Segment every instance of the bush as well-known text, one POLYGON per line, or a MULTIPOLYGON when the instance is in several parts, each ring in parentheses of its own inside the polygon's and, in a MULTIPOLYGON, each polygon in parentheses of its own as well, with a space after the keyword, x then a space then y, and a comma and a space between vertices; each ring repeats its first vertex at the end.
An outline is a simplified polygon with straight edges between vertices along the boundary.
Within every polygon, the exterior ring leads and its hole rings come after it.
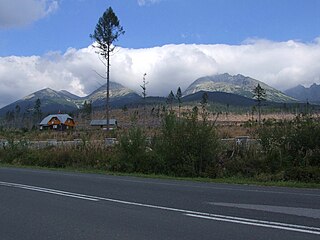
POLYGON ((320 167, 320 161, 319 157, 320 149, 320 125, 318 121, 306 116, 304 117, 298 117, 294 120, 290 121, 282 121, 274 124, 266 125, 259 129, 258 134, 261 140, 261 143, 267 158, 270 164, 271 171, 275 171, 292 167, 307 167, 309 166, 320 167))
POLYGON ((18 162, 22 159, 24 158, 28 151, 28 148, 26 142, 24 141, 15 142, 14 140, 9 140, 7 146, 0 150, 0 161, 4 163, 8 163, 10 164, 18 162))
POLYGON ((320 181, 320 168, 310 167, 304 167, 306 168, 298 167, 295 167, 285 170, 284 175, 284 179, 286 180, 295 181, 306 182, 310 182, 319 183, 320 181))
POLYGON ((234 150, 233 156, 225 159, 224 165, 225 171, 225 175, 230 177, 234 176, 249 177, 251 178, 259 174, 266 172, 268 167, 266 161, 265 156, 261 155, 260 149, 255 146, 246 147, 242 146, 236 146, 234 150))
POLYGON ((114 158, 111 162, 110 169, 114 171, 131 172, 137 172, 148 173, 152 172, 155 173, 159 171, 155 167, 156 165, 160 165, 156 160, 157 158, 152 149, 147 143, 147 139, 145 134, 140 127, 131 127, 128 132, 124 132, 120 138, 120 141, 116 148, 116 152, 114 158))
POLYGON ((164 118, 160 133, 157 139, 155 147, 156 152, 164 162, 166 173, 171 175, 192 177, 199 176, 214 177, 217 173, 217 167, 220 150, 219 140, 214 127, 205 121, 199 122, 197 119, 197 114, 193 113, 184 118, 177 118, 174 114, 170 113, 164 118))

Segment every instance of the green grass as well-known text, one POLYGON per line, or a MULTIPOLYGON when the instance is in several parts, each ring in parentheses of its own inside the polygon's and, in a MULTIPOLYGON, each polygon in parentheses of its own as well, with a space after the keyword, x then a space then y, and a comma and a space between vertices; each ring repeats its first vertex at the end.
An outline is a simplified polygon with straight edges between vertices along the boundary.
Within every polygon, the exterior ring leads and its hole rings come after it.
POLYGON ((268 186, 282 187, 299 188, 320 188, 320 183, 307 183, 303 182, 283 181, 259 181, 255 179, 251 178, 234 177, 222 178, 210 179, 212 178, 199 178, 177 177, 164 175, 133 173, 110 172, 97 169, 89 168, 69 168, 71 167, 63 168, 53 168, 33 166, 27 166, 7 164, 0 163, 0 167, 17 168, 35 169, 44 170, 58 171, 67 172, 84 173, 97 174, 117 176, 125 176, 145 178, 156 179, 188 181, 194 182, 215 183, 236 184, 245 185, 268 186))

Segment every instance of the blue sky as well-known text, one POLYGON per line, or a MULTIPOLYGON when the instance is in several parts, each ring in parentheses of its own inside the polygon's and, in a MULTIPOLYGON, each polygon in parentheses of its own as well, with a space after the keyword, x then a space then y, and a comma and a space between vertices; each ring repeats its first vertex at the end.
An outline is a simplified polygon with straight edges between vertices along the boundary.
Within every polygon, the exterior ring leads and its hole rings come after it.
MULTIPOLYGON (((17 55, 21 56, 36 55, 42 55, 50 51, 66 51, 69 47, 78 48, 86 47, 92 43, 89 34, 93 32, 98 19, 108 6, 112 6, 126 32, 119 40, 118 44, 123 47, 130 48, 143 48, 173 44, 187 43, 206 44, 240 44, 248 38, 256 38, 277 41, 298 40, 304 42, 309 42, 320 36, 320 1, 316 0, 171 0, 145 1, 144 5, 135 0, 60 0, 56 10, 44 17, 33 22, 0 29, 0 56, 17 55)), ((24 14, 18 10, 16 14, 24 14)))
POLYGON ((92 42, 89 36, 94 30, 99 18, 110 5, 114 9, 126 33, 117 41, 118 48, 111 58, 111 80, 123 84, 139 93, 143 74, 147 73, 148 88, 147 95, 166 96, 180 86, 183 92, 196 78, 220 73, 241 74, 252 77, 280 90, 284 90, 299 84, 309 86, 313 83, 320 83, 320 0, 0 0, 0 108, 31 93, 47 87, 57 90, 63 89, 82 96, 89 94, 103 84, 105 80, 100 78, 96 73, 104 74, 104 68, 91 46, 92 42))

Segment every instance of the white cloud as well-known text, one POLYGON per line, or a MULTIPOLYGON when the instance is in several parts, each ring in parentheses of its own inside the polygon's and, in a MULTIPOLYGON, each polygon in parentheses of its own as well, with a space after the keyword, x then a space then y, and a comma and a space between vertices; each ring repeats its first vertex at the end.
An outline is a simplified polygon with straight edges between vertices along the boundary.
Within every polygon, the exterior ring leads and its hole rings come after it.
MULTIPOLYGON (((308 86, 315 82, 320 84, 320 41, 316 40, 311 43, 302 43, 297 41, 275 42, 264 40, 251 40, 239 45, 225 45, 221 44, 211 45, 168 45, 145 49, 136 49, 118 48, 111 58, 111 81, 116 81, 140 93, 143 74, 147 72, 147 95, 167 96, 170 90, 176 91, 179 86, 184 90, 196 79, 203 76, 219 73, 241 74, 255 78, 281 90, 301 84, 308 86)), ((82 96, 90 93, 106 82, 94 72, 96 71, 104 75, 104 67, 91 47, 81 49, 68 49, 65 53, 51 52, 43 56, 17 57, 0 57, 0 107, 10 103, 42 88, 48 87, 58 90, 64 89, 82 96)))
POLYGON ((58 0, 0 0, 0 28, 7 28, 25 26, 46 16, 57 10, 58 6, 58 0))
POLYGON ((149 5, 157 3, 161 1, 162 0, 137 0, 138 5, 141 6, 149 5))

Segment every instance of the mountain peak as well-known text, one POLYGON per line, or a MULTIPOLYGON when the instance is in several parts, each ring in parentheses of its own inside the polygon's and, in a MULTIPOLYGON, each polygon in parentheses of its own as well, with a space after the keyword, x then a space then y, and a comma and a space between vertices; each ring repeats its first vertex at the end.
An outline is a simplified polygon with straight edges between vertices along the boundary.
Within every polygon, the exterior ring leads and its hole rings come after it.
MULTIPOLYGON (((110 94, 110 98, 116 98, 123 97, 127 95, 137 95, 138 98, 138 95, 134 91, 118 83, 110 81, 110 86, 109 84, 110 89, 109 96, 110 94)), ((101 100, 106 98, 107 88, 107 84, 104 84, 96 90, 86 97, 92 101, 101 100)))
POLYGON ((309 101, 312 103, 320 103, 320 85, 314 83, 308 88, 307 88, 301 85, 294 87, 285 91, 286 94, 299 100, 305 102, 305 101, 309 101))
POLYGON ((58 92, 67 98, 73 99, 74 100, 78 100, 82 98, 78 96, 74 94, 73 94, 66 90, 61 90, 58 92))
POLYGON ((185 91, 183 95, 187 95, 195 93, 200 91, 217 92, 223 92, 237 94, 249 98, 253 98, 253 90, 258 84, 267 91, 267 97, 266 95, 267 100, 279 102, 294 101, 294 99, 277 90, 258 80, 239 74, 235 75, 231 75, 228 73, 224 73, 222 74, 218 74, 210 76, 202 77, 194 81, 185 91))
MULTIPOLYGON (((85 97, 80 97, 73 94, 65 90, 56 91, 50 88, 45 88, 41 90, 35 92, 19 100, 0 109, 0 116, 4 114, 8 111, 14 111, 16 105, 19 105, 21 108, 21 112, 26 112, 30 107, 34 106, 35 102, 38 98, 41 100, 41 109, 43 113, 48 113, 57 112, 60 110, 64 112, 72 112, 79 109, 83 106, 84 101, 88 101, 92 102, 93 106, 100 107, 105 105, 106 91, 106 83, 98 89, 89 95, 85 97)), ((110 82, 110 103, 114 106, 121 106, 131 104, 131 103, 140 101, 141 97, 136 93, 130 89, 125 87, 120 84, 114 82, 110 82)))

